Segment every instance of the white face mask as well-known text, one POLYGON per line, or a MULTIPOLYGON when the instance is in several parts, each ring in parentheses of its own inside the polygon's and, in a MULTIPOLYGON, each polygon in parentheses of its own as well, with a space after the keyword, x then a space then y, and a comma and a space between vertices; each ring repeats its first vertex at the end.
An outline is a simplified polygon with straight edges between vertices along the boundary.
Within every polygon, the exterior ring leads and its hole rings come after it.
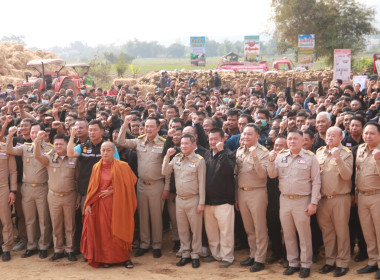
POLYGON ((44 100, 44 98, 41 102, 43 103, 41 104, 48 104, 49 102, 49 100, 44 100))

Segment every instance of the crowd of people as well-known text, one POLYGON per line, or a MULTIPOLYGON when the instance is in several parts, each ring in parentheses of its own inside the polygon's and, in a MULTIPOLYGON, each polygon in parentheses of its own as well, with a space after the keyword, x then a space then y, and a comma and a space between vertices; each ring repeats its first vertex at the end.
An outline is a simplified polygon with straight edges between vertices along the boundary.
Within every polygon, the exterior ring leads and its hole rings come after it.
POLYGON ((237 80, 234 88, 225 88, 217 72, 211 72, 206 83, 199 83, 195 71, 189 80, 163 72, 156 91, 143 93, 138 87, 115 85, 108 90, 83 86, 78 94, 72 90, 24 92, 10 83, 0 95, 1 120, 0 141, 0 215, 2 231, 2 261, 11 261, 11 251, 26 250, 20 257, 25 258, 38 254, 40 258, 47 258, 52 243, 54 248, 50 262, 67 257, 69 261, 76 261, 79 254, 93 267, 124 263, 126 268, 133 268, 130 252, 135 247, 134 257, 141 257, 152 249, 154 258, 160 258, 164 231, 171 230, 174 250, 180 259, 175 265, 183 266, 191 262, 192 268, 199 268, 202 257, 204 262, 219 262, 219 267, 228 268, 235 260, 233 251, 249 247, 249 256, 239 264, 254 272, 262 271, 268 265, 282 260, 285 275, 299 274, 301 278, 309 277, 311 264, 317 261, 323 246, 325 251, 324 264, 318 271, 323 274, 332 272, 337 277, 347 274, 356 243, 358 247, 354 262, 368 260, 367 265, 356 272, 361 274, 375 272, 375 278, 380 280, 380 225, 376 218, 380 210, 380 80, 369 80, 364 90, 360 84, 343 85, 341 80, 331 81, 318 75, 318 87, 308 86, 291 75, 283 92, 267 74, 262 81, 249 80, 246 85, 237 80), (19 234, 14 247, 12 214, 19 234))

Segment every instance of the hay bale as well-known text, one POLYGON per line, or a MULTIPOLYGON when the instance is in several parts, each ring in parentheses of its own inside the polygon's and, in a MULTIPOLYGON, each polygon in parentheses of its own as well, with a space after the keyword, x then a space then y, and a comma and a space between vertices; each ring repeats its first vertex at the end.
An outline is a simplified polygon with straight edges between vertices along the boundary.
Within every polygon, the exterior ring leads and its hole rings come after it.
POLYGON ((137 79, 129 78, 117 78, 113 80, 113 84, 116 86, 120 84, 125 85, 129 85, 130 87, 136 85, 137 83, 137 79))

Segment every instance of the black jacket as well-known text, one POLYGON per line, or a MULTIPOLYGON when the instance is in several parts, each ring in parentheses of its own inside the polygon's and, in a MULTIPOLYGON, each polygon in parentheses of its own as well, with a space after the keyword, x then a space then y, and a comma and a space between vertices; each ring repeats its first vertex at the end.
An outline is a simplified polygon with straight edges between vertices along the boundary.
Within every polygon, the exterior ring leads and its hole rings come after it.
POLYGON ((236 157, 234 153, 227 149, 225 149, 213 156, 211 150, 209 156, 206 160, 206 205, 221 205, 227 203, 233 205, 235 201, 235 186, 234 173, 235 161, 236 157))

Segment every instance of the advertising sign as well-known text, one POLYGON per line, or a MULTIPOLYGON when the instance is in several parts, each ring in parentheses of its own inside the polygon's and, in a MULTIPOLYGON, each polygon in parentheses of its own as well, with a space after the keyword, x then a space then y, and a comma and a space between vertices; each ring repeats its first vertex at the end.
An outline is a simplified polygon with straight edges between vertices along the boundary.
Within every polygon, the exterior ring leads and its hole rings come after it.
POLYGON ((206 64, 206 39, 203 35, 202 37, 190 37, 190 50, 191 66, 205 66, 206 64))
POLYGON ((315 34, 300 34, 298 38, 298 65, 302 67, 309 66, 313 66, 315 58, 315 34))
POLYGON ((351 49, 335 49, 334 52, 334 80, 338 79, 342 79, 343 83, 348 83, 350 82, 351 62, 351 49))
POLYGON ((256 61, 259 59, 260 51, 260 46, 259 35, 254 35, 252 36, 244 36, 244 57, 246 61, 256 61))

